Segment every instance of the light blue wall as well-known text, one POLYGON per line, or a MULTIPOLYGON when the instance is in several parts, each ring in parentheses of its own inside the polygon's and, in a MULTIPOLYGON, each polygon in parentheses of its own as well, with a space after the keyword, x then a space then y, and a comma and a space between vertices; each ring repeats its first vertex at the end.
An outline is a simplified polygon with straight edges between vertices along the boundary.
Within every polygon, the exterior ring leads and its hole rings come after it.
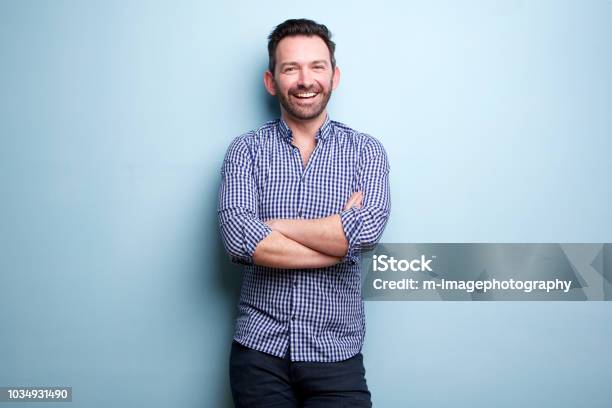
MULTIPOLYGON (((0 271, 0 385, 70 385, 75 392, 72 407, 224 407, 230 405, 227 363, 241 273, 224 259, 217 232, 215 205, 222 155, 233 137, 279 115, 273 100, 266 97, 260 78, 266 65, 266 36, 275 24, 292 17, 308 17, 326 23, 334 33, 342 81, 330 104, 331 117, 377 137, 385 144, 391 162, 392 215, 383 239, 388 242, 612 242, 612 140, 612 1, 545 1, 299 2, 97 1, 4 1, 0 2, 0 271)), ((609 407, 612 402, 612 303, 540 303, 368 302, 365 364, 376 407, 609 407)))

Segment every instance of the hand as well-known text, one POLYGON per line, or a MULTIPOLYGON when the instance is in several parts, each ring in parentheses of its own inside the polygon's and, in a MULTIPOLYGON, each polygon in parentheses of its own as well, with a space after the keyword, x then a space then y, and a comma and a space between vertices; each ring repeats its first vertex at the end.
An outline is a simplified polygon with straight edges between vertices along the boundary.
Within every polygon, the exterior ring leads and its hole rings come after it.
POLYGON ((343 209, 344 211, 349 210, 349 209, 355 207, 360 209, 363 203, 363 194, 361 191, 357 191, 352 194, 346 203, 343 209))

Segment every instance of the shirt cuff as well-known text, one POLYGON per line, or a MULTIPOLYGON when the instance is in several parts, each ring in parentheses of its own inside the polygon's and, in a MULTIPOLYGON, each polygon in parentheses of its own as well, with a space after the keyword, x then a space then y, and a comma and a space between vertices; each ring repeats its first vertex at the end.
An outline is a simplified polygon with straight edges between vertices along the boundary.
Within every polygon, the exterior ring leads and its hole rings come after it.
POLYGON ((362 219, 358 208, 354 207, 340 212, 340 216, 343 230, 348 242, 348 250, 346 255, 341 262, 347 262, 353 264, 359 263, 359 238, 362 227, 362 219))
POLYGON ((243 244, 245 257, 235 258, 232 261, 243 264, 252 265, 253 263, 253 255, 258 244, 270 234, 273 230, 266 224, 259 220, 254 220, 253 222, 245 223, 243 232, 244 240, 243 244))

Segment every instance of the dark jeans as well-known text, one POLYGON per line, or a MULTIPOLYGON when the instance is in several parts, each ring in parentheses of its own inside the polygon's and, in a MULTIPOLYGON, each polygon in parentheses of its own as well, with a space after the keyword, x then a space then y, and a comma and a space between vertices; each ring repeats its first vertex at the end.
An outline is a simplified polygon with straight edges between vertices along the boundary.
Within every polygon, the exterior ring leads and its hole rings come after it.
POLYGON ((233 399, 236 407, 264 407, 268 408, 293 407, 372 407, 371 395, 366 384, 362 353, 360 353, 349 359, 338 362, 291 362, 288 355, 281 358, 248 348, 233 340, 230 358, 230 381, 233 399))

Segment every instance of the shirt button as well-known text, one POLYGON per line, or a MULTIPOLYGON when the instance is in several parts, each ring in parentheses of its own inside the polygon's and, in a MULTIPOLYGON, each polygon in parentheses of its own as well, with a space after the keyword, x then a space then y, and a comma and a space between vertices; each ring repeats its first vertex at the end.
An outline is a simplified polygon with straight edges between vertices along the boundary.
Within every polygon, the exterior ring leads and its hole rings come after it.
POLYGON ((297 213, 298 217, 301 217, 302 215, 302 211, 300 210, 299 209, 297 213))
POLYGON ((294 279, 293 284, 296 288, 298 285, 297 281, 295 280, 294 279))
POLYGON ((295 316, 291 316, 291 321, 295 321, 296 317, 295 316))

